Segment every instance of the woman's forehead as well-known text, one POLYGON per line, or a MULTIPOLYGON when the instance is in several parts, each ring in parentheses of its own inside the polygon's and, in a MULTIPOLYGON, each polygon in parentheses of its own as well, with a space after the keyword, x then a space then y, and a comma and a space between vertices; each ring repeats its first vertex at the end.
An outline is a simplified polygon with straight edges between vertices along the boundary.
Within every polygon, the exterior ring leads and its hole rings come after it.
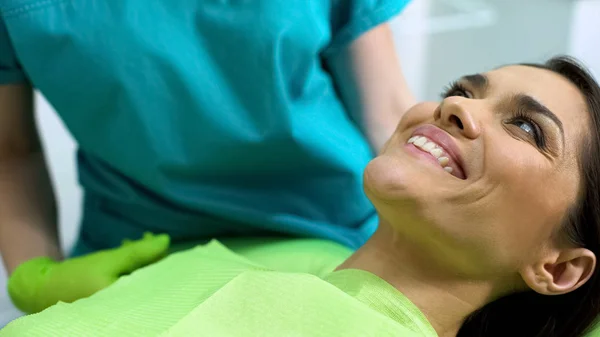
POLYGON ((556 97, 556 101, 564 101, 566 97, 569 104, 573 104, 580 103, 584 103, 584 98, 578 88, 565 77, 551 70, 522 65, 512 65, 496 69, 482 74, 487 80, 488 89, 493 90, 534 95, 540 99, 545 98, 551 101, 556 97))

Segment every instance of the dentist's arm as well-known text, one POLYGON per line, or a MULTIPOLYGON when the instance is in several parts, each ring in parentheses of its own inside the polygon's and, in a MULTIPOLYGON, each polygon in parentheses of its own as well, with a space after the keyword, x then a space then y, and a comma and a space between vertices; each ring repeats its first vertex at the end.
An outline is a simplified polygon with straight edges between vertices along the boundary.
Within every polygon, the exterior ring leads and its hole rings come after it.
POLYGON ((9 273, 8 292, 14 305, 25 313, 36 313, 60 301, 69 302, 89 296, 113 283, 122 275, 130 273, 156 261, 166 254, 169 246, 169 237, 165 235, 147 235, 142 239, 124 244, 118 248, 101 251, 77 258, 62 260, 57 231, 57 214, 54 193, 35 123, 32 100, 32 89, 26 84, 0 86, 0 251, 9 273))
POLYGON ((340 95, 351 115, 359 125, 371 144, 374 150, 378 152, 394 131, 403 113, 417 103, 404 77, 394 45, 392 32, 388 24, 383 24, 366 33, 327 60, 328 67, 333 76, 340 95))
POLYGON ((57 215, 55 199, 39 136, 36 128, 33 107, 33 96, 31 87, 27 84, 0 85, 0 251, 9 275, 20 264, 35 257, 46 256, 56 259, 62 259, 57 232, 57 215))

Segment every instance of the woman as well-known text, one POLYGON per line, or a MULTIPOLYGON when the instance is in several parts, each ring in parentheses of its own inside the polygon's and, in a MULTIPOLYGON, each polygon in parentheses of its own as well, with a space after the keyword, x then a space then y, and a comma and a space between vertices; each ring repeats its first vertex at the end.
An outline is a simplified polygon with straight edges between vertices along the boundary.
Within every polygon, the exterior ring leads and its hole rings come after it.
POLYGON ((597 262, 600 246, 600 88, 593 78, 569 58, 554 58, 544 65, 516 65, 503 67, 484 74, 465 76, 448 88, 441 103, 420 103, 407 112, 381 153, 365 170, 365 190, 380 215, 380 225, 373 237, 334 272, 319 279, 307 274, 270 271, 214 243, 175 255, 130 276, 94 296, 71 305, 60 305, 10 324, 0 336, 86 335, 95 336, 126 334, 182 336, 199 335, 222 336, 475 336, 582 337, 599 315, 600 283, 597 262))
POLYGON ((580 336, 598 316, 600 293, 596 258, 600 252, 600 136, 600 89, 592 77, 570 59, 552 59, 545 66, 509 66, 481 75, 468 76, 453 85, 445 94, 442 104, 421 104, 408 112, 382 155, 371 162, 365 173, 366 191, 382 219, 380 233, 344 264, 343 268, 360 268, 390 280, 426 314, 441 336, 484 336, 580 336), (435 154, 446 172, 423 164, 431 161, 430 139, 443 148, 442 158, 435 154))
MULTIPOLYGON (((77 263, 55 264, 64 259, 57 235, 55 201, 33 115, 31 86, 39 89, 53 106, 78 144, 78 177, 85 194, 80 234, 71 256, 80 256, 116 247, 125 239, 138 239, 146 231, 166 233, 177 242, 217 237, 277 234, 330 239, 356 249, 373 233, 377 223, 375 211, 362 192, 362 170, 392 132, 401 115, 413 102, 397 60, 388 21, 404 9, 409 0, 220 1, 212 0, 80 0, 0 0, 0 217, 0 252, 10 274, 18 267, 47 289, 43 295, 21 302, 20 309, 33 313, 59 301, 71 301, 92 293, 119 276, 151 262, 165 252, 168 242, 161 242, 158 249, 128 252, 133 262, 123 266, 103 253, 77 263), (60 269, 51 280, 39 277, 39 268, 60 269), (67 289, 53 287, 67 282, 73 286, 67 289)), ((27 284, 18 292, 27 293, 27 284)))

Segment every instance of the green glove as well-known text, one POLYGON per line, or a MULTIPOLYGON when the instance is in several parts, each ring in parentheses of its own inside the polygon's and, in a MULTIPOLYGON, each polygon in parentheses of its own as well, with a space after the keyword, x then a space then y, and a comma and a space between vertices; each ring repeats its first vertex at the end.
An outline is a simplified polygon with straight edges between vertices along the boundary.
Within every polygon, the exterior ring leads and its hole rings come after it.
POLYGON ((127 274, 152 263, 166 255, 170 242, 170 236, 145 234, 143 239, 136 241, 125 241, 120 247, 58 262, 46 257, 36 258, 23 263, 15 269, 8 281, 8 292, 13 302, 17 308, 26 313, 37 313, 61 301, 69 303, 79 299, 87 297, 115 282, 121 276, 127 274))

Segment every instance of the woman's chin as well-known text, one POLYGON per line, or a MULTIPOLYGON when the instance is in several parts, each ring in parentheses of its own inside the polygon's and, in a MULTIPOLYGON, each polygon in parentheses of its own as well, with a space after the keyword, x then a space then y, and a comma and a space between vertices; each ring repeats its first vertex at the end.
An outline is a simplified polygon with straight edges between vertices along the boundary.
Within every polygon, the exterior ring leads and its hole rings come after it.
POLYGON ((401 157, 388 155, 381 155, 370 162, 365 169, 364 176, 364 188, 371 201, 375 203, 377 199, 383 202, 390 202, 396 200, 418 199, 429 192, 435 185, 431 176, 424 170, 413 163, 408 162, 401 157))

